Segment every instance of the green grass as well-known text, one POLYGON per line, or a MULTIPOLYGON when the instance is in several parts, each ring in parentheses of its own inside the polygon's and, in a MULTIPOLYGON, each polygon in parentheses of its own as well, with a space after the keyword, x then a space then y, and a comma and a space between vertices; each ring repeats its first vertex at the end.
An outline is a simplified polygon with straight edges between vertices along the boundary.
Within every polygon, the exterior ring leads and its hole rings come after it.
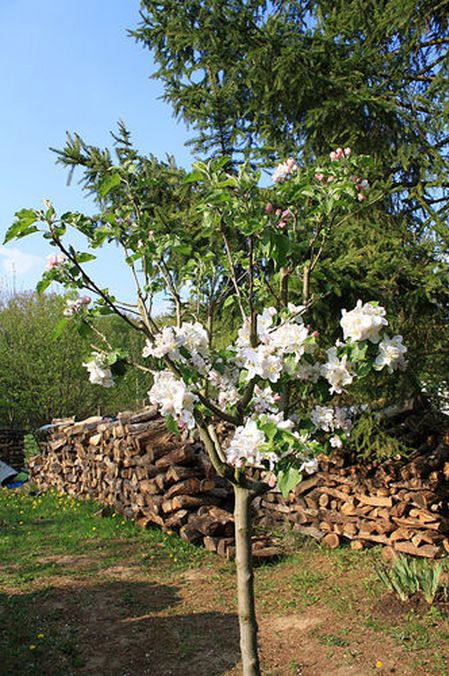
MULTIPOLYGON (((64 597, 64 608, 58 608, 53 587, 65 579, 76 580, 82 585, 91 582, 96 585, 108 568, 116 566, 130 566, 143 574, 156 567, 159 577, 169 578, 200 564, 207 566, 212 556, 203 550, 188 545, 176 536, 162 533, 159 529, 142 530, 118 515, 100 516, 101 508, 96 503, 79 500, 52 490, 45 494, 34 495, 26 490, 11 491, 5 489, 0 491, 0 649, 2 674, 17 674, 17 664, 23 674, 70 674, 84 663, 78 644, 77 628, 66 623, 67 609, 81 602, 78 596, 64 597)), ((125 581, 118 597, 125 611, 137 613, 146 611, 139 589, 125 581)), ((82 604, 88 602, 88 592, 82 595, 82 604)))
POLYGON ((175 536, 163 533, 159 529, 141 530, 115 513, 106 518, 100 515, 101 507, 93 502, 79 500, 52 490, 45 494, 33 495, 23 492, 2 490, 0 494, 0 560, 2 564, 0 571, 0 584, 25 585, 29 582, 57 574, 59 570, 70 571, 70 562, 58 563, 58 556, 83 557, 75 561, 78 574, 85 575, 94 574, 100 569, 120 564, 126 552, 132 549, 135 564, 145 569, 159 562, 170 563, 170 572, 176 572, 196 565, 210 556, 204 550, 191 547, 175 536), (90 554, 93 561, 89 565, 90 554), (82 563, 80 572, 78 563, 82 563))
MULTIPOLYGON (((84 620, 103 607, 107 610, 99 625, 112 616, 116 625, 122 626, 128 641, 146 632, 145 622, 156 622, 155 617, 171 619, 174 624, 161 624, 163 631, 171 631, 170 651, 176 649, 179 660, 196 659, 198 624, 188 618, 201 617, 201 613, 216 615, 233 612, 236 606, 235 566, 203 550, 184 543, 178 536, 155 529, 142 530, 118 515, 108 514, 98 504, 51 492, 34 496, 29 490, 9 491, 5 489, 0 493, 0 674, 56 675, 76 674, 86 662, 84 620)), ((362 663, 367 642, 382 646, 386 640, 409 657, 409 663, 424 673, 448 674, 448 655, 449 623, 444 611, 435 606, 421 614, 410 614, 394 619, 380 618, 374 611, 385 590, 375 575, 373 564, 380 558, 379 549, 356 553, 349 549, 324 550, 311 540, 293 539, 288 533, 285 540, 293 553, 273 563, 258 565, 255 576, 257 607, 262 618, 317 615, 328 619, 310 631, 317 650, 345 661, 362 663)), ((299 664, 292 655, 284 664, 284 673, 296 673, 299 664)), ((158 648, 157 644, 148 651, 150 660, 158 648)))

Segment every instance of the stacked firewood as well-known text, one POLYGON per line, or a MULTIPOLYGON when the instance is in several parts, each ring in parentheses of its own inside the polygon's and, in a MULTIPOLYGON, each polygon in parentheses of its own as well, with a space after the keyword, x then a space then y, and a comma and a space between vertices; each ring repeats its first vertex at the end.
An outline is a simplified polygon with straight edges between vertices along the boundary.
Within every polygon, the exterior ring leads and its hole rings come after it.
MULTIPOLYGON (((186 541, 201 544, 220 555, 233 558, 235 551, 232 491, 215 473, 201 443, 183 435, 179 438, 168 432, 163 421, 152 408, 137 414, 123 413, 112 419, 96 417, 76 423, 71 419, 55 421, 42 442, 42 454, 32 459, 30 465, 33 480, 42 491, 54 487, 69 494, 93 499, 143 526, 155 525, 165 530, 176 531, 186 541)), ((449 551, 449 482, 448 446, 443 444, 435 452, 407 462, 393 461, 381 464, 344 467, 342 461, 322 459, 319 473, 305 479, 286 500, 275 489, 254 500, 255 520, 259 530, 269 534, 275 522, 290 522, 295 530, 314 537, 330 548, 348 540, 355 550, 378 543, 387 546, 392 553, 399 552, 433 558, 449 551)), ((280 553, 279 543, 268 535, 253 538, 253 552, 256 557, 274 556, 280 553)))
MULTIPOLYGON (((156 410, 149 409, 137 414, 121 413, 116 420, 95 417, 76 423, 72 419, 58 420, 48 429, 41 445, 43 453, 31 459, 30 468, 32 479, 41 490, 56 489, 79 497, 93 499, 145 527, 155 525, 167 531, 176 531, 186 542, 202 544, 209 550, 233 559, 235 551, 232 492, 216 474, 201 444, 185 436, 178 438, 167 431, 164 421, 156 415, 156 410)), ((255 556, 274 555, 273 543, 266 537, 255 537, 253 543, 255 556)))
POLYGON ((352 549, 360 549, 377 543, 387 547, 386 555, 394 556, 396 552, 422 557, 433 558, 449 552, 449 482, 448 446, 442 445, 435 452, 406 462, 392 461, 378 465, 370 464, 346 467, 338 466, 341 462, 321 459, 319 472, 311 477, 304 480, 286 500, 278 493, 272 492, 257 500, 257 507, 263 514, 261 521, 266 525, 274 521, 282 521, 286 519, 294 524, 294 529, 315 538, 328 547, 336 548, 344 541, 349 541, 352 549))
POLYGON ((21 431, 5 429, 0 429, 0 460, 17 470, 24 466, 24 433, 21 431))

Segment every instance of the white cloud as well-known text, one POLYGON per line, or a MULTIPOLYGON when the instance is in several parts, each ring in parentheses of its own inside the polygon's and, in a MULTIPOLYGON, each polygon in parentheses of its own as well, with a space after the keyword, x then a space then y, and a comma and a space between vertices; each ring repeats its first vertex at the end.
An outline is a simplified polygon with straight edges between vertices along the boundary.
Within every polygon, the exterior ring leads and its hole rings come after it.
POLYGON ((18 277, 39 270, 43 270, 45 262, 41 257, 27 253, 15 247, 6 247, 0 246, 0 260, 3 270, 9 275, 13 275, 18 277))

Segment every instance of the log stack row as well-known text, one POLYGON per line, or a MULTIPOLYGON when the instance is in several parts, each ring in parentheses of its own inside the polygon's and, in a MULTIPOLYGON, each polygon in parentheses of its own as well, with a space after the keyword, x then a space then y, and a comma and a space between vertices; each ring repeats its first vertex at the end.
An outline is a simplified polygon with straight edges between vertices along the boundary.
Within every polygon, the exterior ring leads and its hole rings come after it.
POLYGON ((0 460, 4 462, 13 468, 18 470, 24 466, 24 434, 22 431, 6 429, 0 429, 0 460))
MULTIPOLYGON (((235 553, 232 491, 217 477, 201 444, 184 436, 178 438, 167 431, 164 422, 152 408, 137 414, 124 413, 113 419, 95 417, 76 423, 71 419, 55 421, 41 444, 42 454, 31 459, 30 468, 33 480, 42 491, 53 487, 70 494, 95 500, 143 526, 155 525, 165 530, 176 531, 186 541, 201 544, 220 555, 232 558, 235 553)), ((290 522, 296 531, 314 537, 326 546, 336 547, 346 540, 354 550, 378 543, 386 546, 393 556, 396 552, 432 558, 449 551, 449 448, 442 444, 436 451, 407 462, 390 462, 382 464, 344 467, 341 461, 321 460, 319 473, 305 479, 286 500, 275 489, 256 499, 254 504, 257 529, 269 533, 274 523, 290 522)), ((267 535, 253 538, 253 552, 256 557, 271 557, 281 553, 278 542, 267 535)))
MULTIPOLYGON (((41 442, 42 454, 30 459, 31 478, 40 490, 56 489, 78 497, 93 499, 145 527, 155 525, 167 531, 176 531, 186 542, 202 544, 209 550, 232 559, 235 553, 233 507, 231 491, 215 473, 202 445, 185 437, 178 438, 167 431, 164 421, 158 417, 155 410, 149 409, 137 414, 122 413, 115 419, 95 417, 76 423, 72 419, 56 420, 41 442)), ((253 546, 256 557, 274 555, 273 544, 267 537, 254 537, 253 546)))
POLYGON ((338 462, 322 458, 319 472, 301 483, 287 500, 274 490, 258 500, 257 509, 264 513, 260 520, 267 526, 270 522, 287 520, 294 524, 294 530, 314 537, 325 545, 332 548, 338 547, 343 541, 349 541, 352 549, 360 549, 376 544, 381 544, 388 548, 384 554, 394 557, 397 552, 433 559, 449 552, 449 476, 448 447, 442 444, 435 452, 405 462, 401 461, 345 467, 338 462))

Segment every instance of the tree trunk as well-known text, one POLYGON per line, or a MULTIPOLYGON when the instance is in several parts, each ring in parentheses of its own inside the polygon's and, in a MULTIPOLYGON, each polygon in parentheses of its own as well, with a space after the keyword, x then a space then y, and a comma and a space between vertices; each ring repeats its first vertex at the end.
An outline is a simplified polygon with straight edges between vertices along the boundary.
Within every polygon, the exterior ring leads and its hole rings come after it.
POLYGON ((257 625, 255 612, 251 540, 251 504, 254 494, 250 489, 234 484, 235 504, 234 514, 235 520, 236 554, 238 598, 238 609, 240 632, 240 642, 243 671, 243 676, 260 676, 260 670, 257 645, 257 625))

